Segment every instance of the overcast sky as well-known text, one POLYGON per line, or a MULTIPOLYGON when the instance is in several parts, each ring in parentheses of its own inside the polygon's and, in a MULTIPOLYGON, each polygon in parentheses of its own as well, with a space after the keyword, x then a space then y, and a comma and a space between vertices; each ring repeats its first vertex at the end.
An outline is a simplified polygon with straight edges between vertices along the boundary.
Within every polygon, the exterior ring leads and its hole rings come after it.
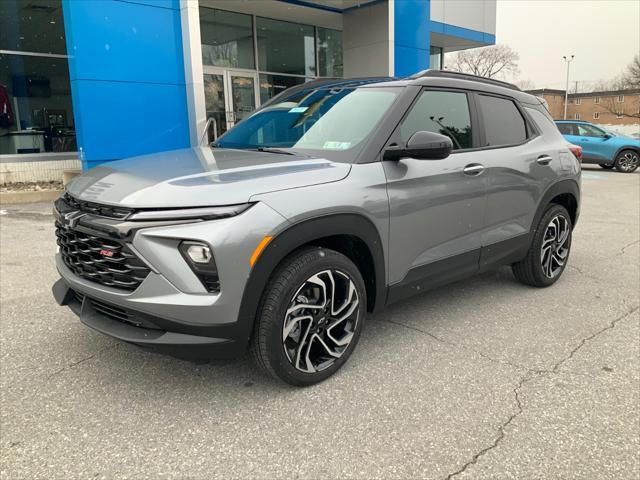
POLYGON ((591 82, 611 78, 622 72, 625 67, 640 50, 640 0, 497 0, 497 43, 507 44, 519 53, 520 79, 530 79, 536 88, 564 88, 566 69, 562 56, 574 54, 576 59, 571 63, 570 90, 574 88, 574 81, 591 82))

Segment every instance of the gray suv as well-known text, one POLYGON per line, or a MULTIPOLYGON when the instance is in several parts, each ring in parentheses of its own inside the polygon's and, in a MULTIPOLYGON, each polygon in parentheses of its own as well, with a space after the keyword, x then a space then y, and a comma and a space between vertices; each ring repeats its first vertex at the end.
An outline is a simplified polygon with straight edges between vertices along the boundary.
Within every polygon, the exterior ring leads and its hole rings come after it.
POLYGON ((322 80, 294 87, 277 96, 210 145, 110 162, 75 179, 55 205, 58 244, 57 267, 62 278, 52 287, 57 302, 72 309, 88 327, 140 347, 198 361, 218 357, 236 357, 250 349, 258 365, 271 375, 293 385, 308 385, 327 379, 345 363, 355 348, 368 314, 407 297, 500 265, 510 265, 519 282, 543 288, 557 281, 566 266, 580 203, 580 166, 540 100, 502 82, 446 72, 427 71, 406 79, 322 80))

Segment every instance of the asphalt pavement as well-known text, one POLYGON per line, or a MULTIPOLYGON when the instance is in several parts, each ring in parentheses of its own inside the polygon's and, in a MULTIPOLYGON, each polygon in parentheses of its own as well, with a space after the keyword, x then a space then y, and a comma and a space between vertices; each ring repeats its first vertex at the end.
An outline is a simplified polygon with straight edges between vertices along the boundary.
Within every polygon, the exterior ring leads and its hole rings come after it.
POLYGON ((71 312, 56 305, 49 291, 57 276, 53 261, 55 245, 50 204, 0 206, 0 475, 1 479, 183 478, 329 478, 628 479, 640 478, 640 171, 629 175, 593 168, 584 171, 582 214, 574 236, 569 266, 560 281, 549 289, 534 289, 516 283, 508 267, 459 282, 400 303, 371 318, 350 361, 337 375, 317 386, 301 390, 281 385, 262 375, 248 359, 221 364, 197 365, 150 353, 120 343, 84 327, 71 312))

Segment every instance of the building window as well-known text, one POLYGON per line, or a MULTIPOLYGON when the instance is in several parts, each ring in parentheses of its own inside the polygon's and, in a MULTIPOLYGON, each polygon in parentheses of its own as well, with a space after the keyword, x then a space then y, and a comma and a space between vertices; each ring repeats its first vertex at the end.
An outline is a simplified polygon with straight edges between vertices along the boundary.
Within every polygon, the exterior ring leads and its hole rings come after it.
POLYGON ((0 5, 0 155, 13 154, 34 154, 56 152, 69 152, 77 150, 61 0, 39 0, 35 2, 26 2, 19 0, 1 0, 0 5))
POLYGON ((596 104, 600 104, 601 98, 598 96, 597 95, 594 99, 594 103, 596 104))
POLYGON ((618 95, 617 99, 617 103, 623 103, 624 101, 624 95, 618 95))
POLYGON ((443 47, 431 46, 430 49, 430 61, 429 68, 433 69, 442 70, 443 68, 444 55, 443 54, 443 47))
POLYGON ((258 67, 260 71, 272 73, 279 73, 306 76, 316 76, 315 34, 313 26, 258 17, 257 22, 258 67))
POLYGON ((581 120, 581 116, 580 113, 575 113, 574 115, 574 119, 577 120, 581 120))
POLYGON ((253 19, 251 15, 235 13, 204 7, 199 7, 203 64, 221 67, 255 69, 255 60, 253 34, 253 19))
POLYGON ((600 117, 600 113, 598 112, 594 112, 593 115, 593 119, 599 119, 600 117))
POLYGON ((581 98, 576 98, 575 100, 575 104, 577 105, 581 105, 581 98))
POLYGON ((620 119, 624 117, 624 113, 621 111, 620 111, 616 113, 616 118, 620 119))
POLYGON ((341 31, 318 27, 316 30, 316 36, 318 59, 319 76, 326 77, 342 77, 344 72, 343 63, 342 33, 341 31))

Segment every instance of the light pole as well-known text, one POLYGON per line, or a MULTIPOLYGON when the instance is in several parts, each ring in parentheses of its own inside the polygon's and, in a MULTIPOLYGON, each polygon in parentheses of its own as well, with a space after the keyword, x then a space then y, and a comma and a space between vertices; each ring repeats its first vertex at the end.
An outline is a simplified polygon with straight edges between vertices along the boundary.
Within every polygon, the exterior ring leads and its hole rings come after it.
POLYGON ((575 55, 571 55, 570 57, 564 56, 563 57, 563 58, 567 65, 566 82, 565 94, 564 107, 564 120, 568 119, 567 118, 568 93, 569 83, 569 75, 570 65, 571 61, 573 61, 575 55))

